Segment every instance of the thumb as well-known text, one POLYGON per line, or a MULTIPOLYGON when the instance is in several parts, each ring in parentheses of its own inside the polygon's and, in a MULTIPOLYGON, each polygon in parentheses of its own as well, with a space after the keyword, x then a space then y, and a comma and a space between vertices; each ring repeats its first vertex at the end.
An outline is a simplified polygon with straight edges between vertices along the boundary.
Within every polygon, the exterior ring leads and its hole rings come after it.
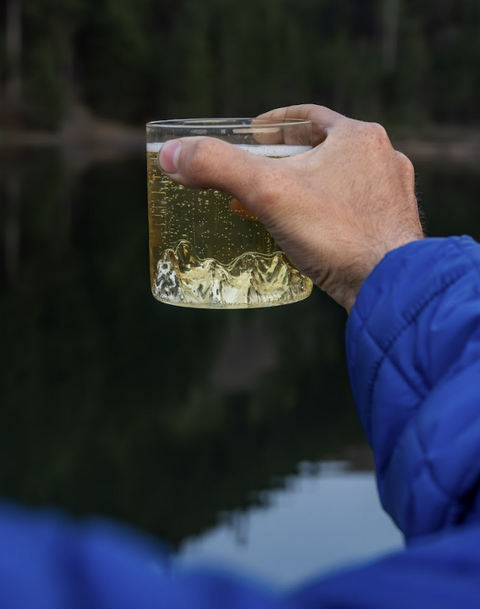
POLYGON ((191 188, 214 188, 225 191, 240 200, 256 213, 259 201, 261 201, 269 194, 268 189, 274 185, 273 172, 275 162, 268 158, 243 150, 237 146, 228 143, 218 139, 205 137, 190 137, 167 141, 159 150, 158 161, 160 169, 173 180, 191 188))

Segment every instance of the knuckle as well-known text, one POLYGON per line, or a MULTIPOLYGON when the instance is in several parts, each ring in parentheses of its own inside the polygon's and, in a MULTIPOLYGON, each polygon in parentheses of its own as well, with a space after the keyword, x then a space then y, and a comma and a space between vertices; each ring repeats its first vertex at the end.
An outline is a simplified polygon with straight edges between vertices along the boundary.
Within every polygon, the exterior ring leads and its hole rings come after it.
POLYGON ((396 154, 396 161, 400 169, 405 177, 409 179, 414 179, 415 172, 414 167, 412 163, 408 157, 404 154, 400 152, 396 151, 395 156, 396 154))
POLYGON ((390 141, 386 129, 379 123, 374 122, 372 123, 368 123, 369 133, 371 138, 376 141, 380 143, 386 143, 386 142, 390 143, 390 141))
POLYGON ((311 103, 306 103, 308 104, 301 104, 303 105, 297 107, 301 108, 304 108, 307 114, 315 114, 317 111, 322 110, 326 110, 328 109, 324 106, 311 103))
POLYGON ((358 135, 363 138, 367 142, 377 146, 381 146, 387 144, 391 144, 387 133, 385 129, 381 124, 374 122, 370 122, 354 121, 355 127, 358 135))
POLYGON ((197 182, 201 182, 209 179, 211 166, 211 161, 214 157, 216 146, 215 140, 208 138, 201 138, 197 141, 191 143, 184 162, 184 170, 189 179, 197 182))

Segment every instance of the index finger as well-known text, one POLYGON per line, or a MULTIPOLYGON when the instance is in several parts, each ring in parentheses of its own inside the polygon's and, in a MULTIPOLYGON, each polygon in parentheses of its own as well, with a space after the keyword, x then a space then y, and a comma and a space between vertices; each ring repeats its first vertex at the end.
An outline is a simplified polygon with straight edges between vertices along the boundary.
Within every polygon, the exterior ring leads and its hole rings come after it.
POLYGON ((328 131, 334 127, 340 121, 345 119, 345 116, 338 113, 326 107, 312 104, 303 104, 276 109, 259 115, 256 119, 271 119, 282 120, 295 118, 311 120, 313 129, 313 145, 316 146, 324 141, 328 135, 328 131))
POLYGON ((280 118, 258 117, 252 120, 251 125, 256 128, 253 137, 256 143, 266 145, 279 145, 283 144, 291 146, 307 146, 311 148, 313 144, 312 137, 312 124, 310 120, 295 118, 286 119, 280 118))

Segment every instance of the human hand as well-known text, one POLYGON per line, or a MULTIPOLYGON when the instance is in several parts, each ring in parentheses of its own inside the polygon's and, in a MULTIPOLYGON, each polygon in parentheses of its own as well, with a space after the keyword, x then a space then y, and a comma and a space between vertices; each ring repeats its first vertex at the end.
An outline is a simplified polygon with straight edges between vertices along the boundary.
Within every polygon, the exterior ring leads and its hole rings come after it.
POLYGON ((299 105, 272 111, 258 118, 300 118, 312 120, 315 148, 300 155, 279 159, 257 156, 215 138, 191 137, 168 141, 159 152, 159 166, 175 181, 192 188, 214 188, 226 191, 237 199, 254 215, 260 219, 295 266, 350 312, 362 283, 387 252, 409 242, 423 238, 414 188, 414 172, 412 164, 404 155, 394 150, 383 127, 377 124, 352 120, 324 107, 312 105, 299 105))

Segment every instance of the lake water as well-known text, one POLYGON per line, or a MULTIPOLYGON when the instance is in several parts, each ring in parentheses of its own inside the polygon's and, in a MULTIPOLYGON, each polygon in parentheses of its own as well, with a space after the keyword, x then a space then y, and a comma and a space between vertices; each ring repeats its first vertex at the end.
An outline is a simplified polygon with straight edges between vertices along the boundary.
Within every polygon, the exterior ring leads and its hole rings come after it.
MULTIPOLYGON (((318 290, 303 303, 272 309, 222 312, 181 309, 157 303, 149 293, 145 161, 141 151, 120 157, 106 150, 92 159, 90 154, 69 155, 53 149, 0 151, 1 243, 2 251, 0 309, 1 362, 0 495, 34 505, 59 505, 75 515, 101 514, 132 524, 167 542, 184 565, 220 561, 282 588, 297 583, 307 577, 401 547, 401 537, 380 508, 375 487, 371 457, 352 403, 344 354, 345 313, 318 290)), ((480 239, 480 172, 444 165, 418 166, 418 186, 430 236, 469 233, 480 239)))

